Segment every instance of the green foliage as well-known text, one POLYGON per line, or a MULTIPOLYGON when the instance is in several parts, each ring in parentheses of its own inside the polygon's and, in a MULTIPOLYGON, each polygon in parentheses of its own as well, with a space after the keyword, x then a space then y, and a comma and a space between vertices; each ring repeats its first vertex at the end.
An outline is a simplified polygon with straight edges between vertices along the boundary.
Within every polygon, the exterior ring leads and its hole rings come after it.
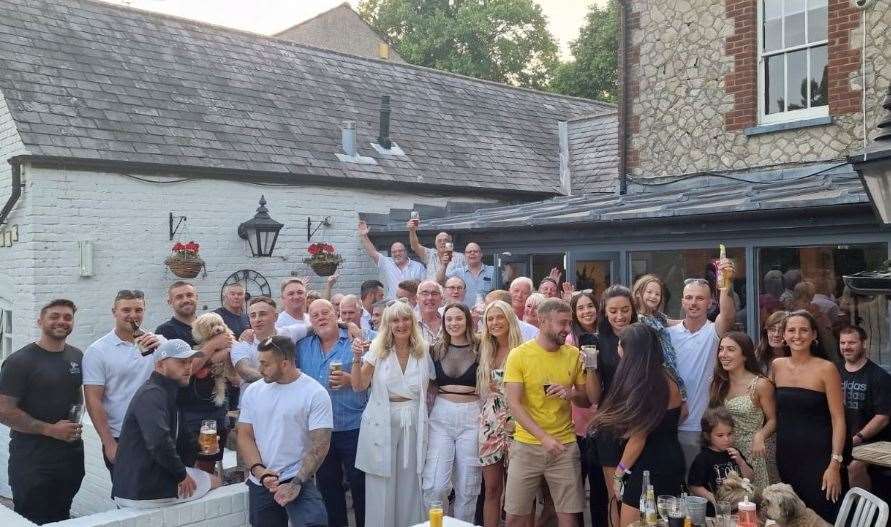
POLYGON ((616 0, 610 0, 603 9, 593 5, 586 17, 586 21, 580 32, 579 37, 569 45, 575 61, 560 64, 556 71, 555 77, 551 85, 553 91, 564 94, 606 101, 616 101, 618 86, 617 51, 618 5, 616 0))
POLYGON ((547 28, 547 21, 540 8, 531 0, 363 0, 359 6, 359 15, 378 31, 388 37, 400 55, 410 63, 493 81, 546 90, 559 63, 557 56, 558 48, 547 28))

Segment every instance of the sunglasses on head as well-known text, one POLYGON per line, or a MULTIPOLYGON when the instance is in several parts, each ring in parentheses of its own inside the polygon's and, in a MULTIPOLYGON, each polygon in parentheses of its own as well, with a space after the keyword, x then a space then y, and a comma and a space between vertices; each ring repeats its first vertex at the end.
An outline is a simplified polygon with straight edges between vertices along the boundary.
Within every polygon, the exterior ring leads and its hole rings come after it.
POLYGON ((397 298, 399 299, 390 300, 386 302, 385 307, 389 308, 390 307, 396 304, 397 302, 408 303, 408 300, 405 298, 397 298))
POLYGON ((688 278, 683 281, 684 286, 691 285, 691 284, 702 285, 710 286, 709 282, 706 279, 702 278, 688 278))
POLYGON ((144 292, 140 290, 130 290, 124 289, 118 291, 116 295, 115 300, 128 299, 144 299, 144 292))

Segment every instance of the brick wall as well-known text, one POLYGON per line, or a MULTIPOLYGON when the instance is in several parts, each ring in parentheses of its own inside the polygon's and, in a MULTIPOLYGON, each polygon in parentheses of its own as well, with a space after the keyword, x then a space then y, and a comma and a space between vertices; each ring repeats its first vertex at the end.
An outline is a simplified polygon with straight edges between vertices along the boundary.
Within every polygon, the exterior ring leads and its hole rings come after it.
MULTIPOLYGON (((233 272, 240 269, 255 269, 267 278, 276 297, 279 282, 293 272, 312 276, 312 289, 322 289, 323 282, 301 261, 307 256, 306 219, 312 218, 314 225, 329 215, 333 226, 321 228, 312 240, 332 242, 345 259, 335 292, 357 292, 361 282, 378 274, 356 237, 357 211, 384 213, 392 207, 410 208, 415 203, 442 205, 448 200, 444 197, 418 196, 402 191, 371 191, 349 188, 259 186, 241 182, 200 180, 166 184, 154 184, 115 174, 42 169, 31 170, 22 200, 28 207, 27 217, 17 211, 21 241, 12 249, 0 249, 0 274, 15 282, 16 348, 37 336, 36 306, 63 293, 79 306, 71 344, 84 348, 112 328, 110 309, 115 292, 120 289, 143 288, 147 298, 146 326, 152 328, 172 315, 166 303, 166 287, 177 278, 163 265, 173 243, 168 240, 168 212, 189 217, 180 239, 199 241, 208 274, 192 280, 199 292, 199 310, 218 308, 222 282, 233 272), (260 195, 265 195, 272 218, 284 223, 273 258, 252 258, 246 242, 236 236, 237 226, 254 215, 260 195), (94 243, 94 277, 79 277, 78 240, 94 243)), ((473 200, 463 195, 450 199, 473 200)), ((430 246, 433 240, 421 240, 430 246)))
MULTIPOLYGON (((630 99, 628 162, 631 177, 660 177, 707 171, 739 170, 788 164, 836 161, 862 147, 861 84, 859 66, 861 36, 859 12, 845 0, 829 0, 830 105, 831 124, 748 136, 744 130, 757 122, 757 13, 755 0, 724 0, 720 2, 694 2, 690 0, 631 0, 632 12, 631 21, 639 20, 639 27, 633 27, 630 35, 628 84, 630 99)), ((871 129, 878 117, 880 100, 891 81, 891 0, 877 0, 866 14, 867 127, 871 129)))

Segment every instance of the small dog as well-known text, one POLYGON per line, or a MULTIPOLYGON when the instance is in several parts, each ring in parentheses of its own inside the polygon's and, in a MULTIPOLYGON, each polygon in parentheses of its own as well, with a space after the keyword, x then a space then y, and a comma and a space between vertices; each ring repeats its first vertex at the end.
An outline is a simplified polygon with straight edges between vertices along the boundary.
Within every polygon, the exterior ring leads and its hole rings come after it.
MULTIPOLYGON (((192 333, 196 343, 200 344, 218 335, 225 333, 232 334, 220 315, 216 313, 210 312, 198 317, 192 325, 192 333)), ((210 372, 214 378, 214 389, 213 391, 214 401, 217 406, 223 406, 226 395, 226 378, 230 377, 234 374, 228 360, 223 363, 209 365, 210 372)))
POLYGON ((766 487, 762 492, 761 502, 760 506, 762 515, 766 518, 773 520, 781 527, 830 527, 829 523, 822 519, 816 512, 809 508, 805 504, 796 494, 790 484, 778 483, 766 487))
POLYGON ((743 501, 747 498, 751 501, 757 502, 758 498, 756 490, 753 484, 746 478, 741 477, 737 472, 731 470, 723 479, 715 494, 718 501, 725 501, 731 503, 736 510, 736 504, 743 501))

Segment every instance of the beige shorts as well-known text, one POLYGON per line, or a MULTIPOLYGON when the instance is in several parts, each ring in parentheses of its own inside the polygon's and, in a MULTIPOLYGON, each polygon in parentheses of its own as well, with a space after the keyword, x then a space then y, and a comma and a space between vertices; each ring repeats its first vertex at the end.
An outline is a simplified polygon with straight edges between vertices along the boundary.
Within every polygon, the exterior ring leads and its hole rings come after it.
POLYGON ((542 446, 515 442, 510 447, 504 509, 509 514, 522 516, 530 514, 543 477, 546 481, 554 503, 556 512, 565 513, 583 513, 585 500, 581 477, 580 454, 577 443, 566 444, 567 450, 558 458, 552 458, 542 446))

